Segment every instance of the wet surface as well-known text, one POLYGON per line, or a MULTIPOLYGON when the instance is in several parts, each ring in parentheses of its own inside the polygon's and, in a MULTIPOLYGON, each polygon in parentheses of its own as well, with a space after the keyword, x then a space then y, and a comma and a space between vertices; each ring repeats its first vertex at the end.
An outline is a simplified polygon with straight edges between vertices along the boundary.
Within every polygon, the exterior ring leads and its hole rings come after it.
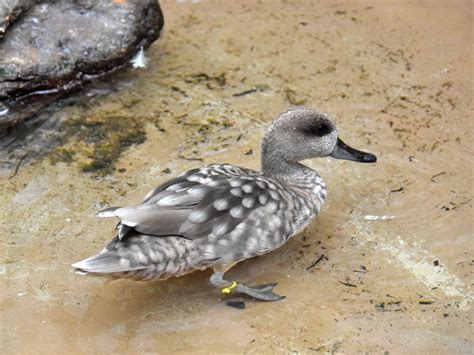
POLYGON ((0 342, 3 353, 172 352, 281 352, 468 353, 474 350, 472 331, 473 272, 472 159, 472 50, 472 6, 469 2, 384 4, 367 2, 339 5, 332 2, 276 1, 248 5, 225 2, 164 1, 162 5, 167 21, 163 37, 149 49, 150 68, 121 74, 113 79, 113 90, 103 83, 87 89, 83 97, 72 99, 69 106, 48 113, 32 122, 29 132, 2 142, 1 162, 0 342), (278 303, 259 303, 245 300, 245 309, 230 307, 208 283, 209 272, 198 272, 176 279, 151 284, 77 276, 68 265, 100 250, 113 235, 114 221, 97 219, 92 215, 104 206, 134 204, 158 183, 189 168, 213 162, 226 162, 259 168, 259 140, 272 118, 293 104, 304 104, 330 113, 335 118, 341 137, 350 145, 376 154, 380 160, 373 166, 324 159, 307 162, 325 178, 330 196, 320 216, 305 232, 271 254, 242 263, 229 272, 234 278, 251 283, 279 282, 276 291, 287 298, 278 303))

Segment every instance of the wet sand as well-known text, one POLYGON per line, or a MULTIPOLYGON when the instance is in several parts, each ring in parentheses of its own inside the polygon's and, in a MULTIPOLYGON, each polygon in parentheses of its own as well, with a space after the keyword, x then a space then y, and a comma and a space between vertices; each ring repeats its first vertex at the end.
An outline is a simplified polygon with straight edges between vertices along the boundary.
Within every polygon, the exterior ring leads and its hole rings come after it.
POLYGON ((473 153, 472 1, 410 2, 257 1, 253 2, 201 1, 162 1, 166 22, 164 36, 149 49, 150 66, 145 70, 129 70, 112 78, 113 90, 98 82, 68 106, 37 118, 26 138, 14 138, 0 154, 0 290, 0 347, 3 353, 224 353, 474 353, 473 320, 473 153), (229 308, 208 282, 209 270, 150 284, 79 276, 73 273, 69 265, 100 250, 113 235, 114 221, 94 218, 94 214, 104 206, 134 204, 159 183, 187 169, 214 162, 226 162, 259 168, 259 140, 273 117, 290 106, 303 104, 327 112, 336 120, 340 136, 350 145, 376 154, 380 160, 374 166, 324 159, 308 161, 325 178, 329 191, 328 201, 316 221, 303 233, 273 253, 241 263, 230 271, 231 277, 250 283, 278 282, 277 292, 288 297, 278 303, 247 302, 245 311, 229 308))

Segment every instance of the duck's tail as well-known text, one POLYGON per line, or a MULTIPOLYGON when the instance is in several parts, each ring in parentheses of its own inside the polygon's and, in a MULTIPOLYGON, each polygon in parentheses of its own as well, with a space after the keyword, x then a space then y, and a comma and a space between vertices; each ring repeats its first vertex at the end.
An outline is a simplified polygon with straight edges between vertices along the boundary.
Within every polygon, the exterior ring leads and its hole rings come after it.
POLYGON ((98 254, 73 264, 72 265, 76 273, 83 275, 87 274, 117 277, 127 277, 142 280, 155 280, 184 274, 194 270, 203 268, 202 254, 197 246, 193 241, 177 236, 162 237, 138 234, 122 239, 115 237, 105 249, 98 254))
POLYGON ((117 252, 105 249, 98 254, 78 262, 71 265, 75 270, 74 271, 79 274, 84 275, 91 273, 100 274, 112 274, 144 269, 147 267, 143 265, 131 265, 130 260, 119 256, 117 252))

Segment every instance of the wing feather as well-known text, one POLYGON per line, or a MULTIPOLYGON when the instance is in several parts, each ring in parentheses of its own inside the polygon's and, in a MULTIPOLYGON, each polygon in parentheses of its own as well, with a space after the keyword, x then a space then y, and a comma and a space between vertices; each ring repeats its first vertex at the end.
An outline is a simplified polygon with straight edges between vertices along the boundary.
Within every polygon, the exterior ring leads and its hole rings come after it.
POLYGON ((270 212, 279 208, 280 192, 275 189, 275 181, 266 181, 258 172, 228 165, 212 165, 204 168, 191 170, 162 184, 147 194, 142 204, 114 209, 108 209, 99 213, 105 216, 115 215, 121 219, 121 224, 128 227, 119 230, 119 237, 125 237, 129 231, 135 230, 141 233, 158 236, 171 235, 177 235, 190 239, 197 239, 205 237, 212 233, 215 237, 220 237, 232 231, 240 224, 255 210, 260 209, 270 212))

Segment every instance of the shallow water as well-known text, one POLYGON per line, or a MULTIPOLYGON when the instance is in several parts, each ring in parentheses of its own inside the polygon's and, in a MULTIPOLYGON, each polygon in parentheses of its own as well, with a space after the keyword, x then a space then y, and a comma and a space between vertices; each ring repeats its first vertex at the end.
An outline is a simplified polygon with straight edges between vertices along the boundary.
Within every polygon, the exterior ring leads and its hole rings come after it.
POLYGON ((304 353, 314 352, 467 353, 474 351, 472 331, 473 284, 472 141, 472 2, 458 1, 435 5, 431 2, 364 2, 339 4, 329 1, 288 1, 232 2, 204 1, 162 1, 167 22, 163 37, 149 49, 150 66, 145 70, 131 70, 87 87, 83 96, 71 98, 67 107, 43 114, 33 122, 27 134, 2 143, 1 161, 0 264, 0 342, 3 353, 173 352, 304 353), (198 272, 184 277, 151 284, 80 277, 72 272, 69 264, 99 251, 113 235, 114 221, 97 219, 92 215, 104 206, 136 203, 158 183, 189 168, 213 162, 226 162, 259 168, 259 141, 270 120, 290 106, 303 104, 325 111, 335 118, 341 137, 352 146, 375 153, 380 160, 373 166, 324 159, 307 162, 326 179, 330 197, 320 216, 303 234, 271 254, 242 263, 229 273, 243 282, 278 282, 277 292, 288 297, 277 303, 248 302, 245 311, 228 308, 208 282, 209 272, 198 272))

